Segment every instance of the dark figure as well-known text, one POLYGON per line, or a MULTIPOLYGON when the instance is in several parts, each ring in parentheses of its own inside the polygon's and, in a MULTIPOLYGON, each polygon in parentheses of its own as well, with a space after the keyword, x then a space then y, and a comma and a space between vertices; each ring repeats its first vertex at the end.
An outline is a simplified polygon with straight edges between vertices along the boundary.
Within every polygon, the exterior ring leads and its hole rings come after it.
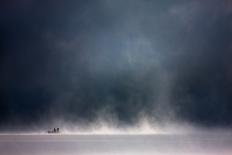
POLYGON ((55 128, 54 127, 53 131, 55 134, 57 132, 55 128))
POLYGON ((59 128, 58 129, 57 127, 56 132, 59 133, 59 128))

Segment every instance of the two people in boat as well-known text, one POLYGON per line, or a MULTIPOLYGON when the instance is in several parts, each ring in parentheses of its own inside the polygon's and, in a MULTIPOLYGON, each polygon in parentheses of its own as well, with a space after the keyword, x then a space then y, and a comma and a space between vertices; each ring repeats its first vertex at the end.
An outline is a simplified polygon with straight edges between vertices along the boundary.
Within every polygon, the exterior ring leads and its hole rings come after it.
POLYGON ((54 128, 53 130, 49 130, 48 133, 59 133, 60 132, 59 128, 54 128))

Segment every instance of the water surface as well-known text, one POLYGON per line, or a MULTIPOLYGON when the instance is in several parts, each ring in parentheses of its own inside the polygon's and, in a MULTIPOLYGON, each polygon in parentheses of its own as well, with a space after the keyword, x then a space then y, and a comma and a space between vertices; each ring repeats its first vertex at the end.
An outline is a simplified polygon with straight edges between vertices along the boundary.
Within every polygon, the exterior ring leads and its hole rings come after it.
POLYGON ((228 134, 225 135, 221 134, 197 134, 195 135, 0 135, 0 154, 3 155, 232 155, 232 136, 228 134))

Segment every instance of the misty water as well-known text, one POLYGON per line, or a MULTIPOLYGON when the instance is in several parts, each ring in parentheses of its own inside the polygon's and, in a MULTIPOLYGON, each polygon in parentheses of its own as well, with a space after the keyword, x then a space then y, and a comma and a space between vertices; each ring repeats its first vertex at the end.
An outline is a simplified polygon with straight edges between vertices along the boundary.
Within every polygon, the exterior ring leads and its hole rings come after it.
POLYGON ((3 155, 232 155, 232 135, 228 134, 192 134, 190 135, 0 135, 0 154, 3 155))

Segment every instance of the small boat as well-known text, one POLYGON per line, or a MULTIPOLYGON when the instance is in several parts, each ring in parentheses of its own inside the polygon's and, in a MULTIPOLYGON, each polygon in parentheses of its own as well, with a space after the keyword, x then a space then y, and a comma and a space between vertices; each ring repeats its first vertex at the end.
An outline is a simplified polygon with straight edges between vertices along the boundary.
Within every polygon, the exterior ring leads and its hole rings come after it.
POLYGON ((48 133, 60 133, 60 132, 59 128, 54 128, 53 130, 49 130, 48 133))

